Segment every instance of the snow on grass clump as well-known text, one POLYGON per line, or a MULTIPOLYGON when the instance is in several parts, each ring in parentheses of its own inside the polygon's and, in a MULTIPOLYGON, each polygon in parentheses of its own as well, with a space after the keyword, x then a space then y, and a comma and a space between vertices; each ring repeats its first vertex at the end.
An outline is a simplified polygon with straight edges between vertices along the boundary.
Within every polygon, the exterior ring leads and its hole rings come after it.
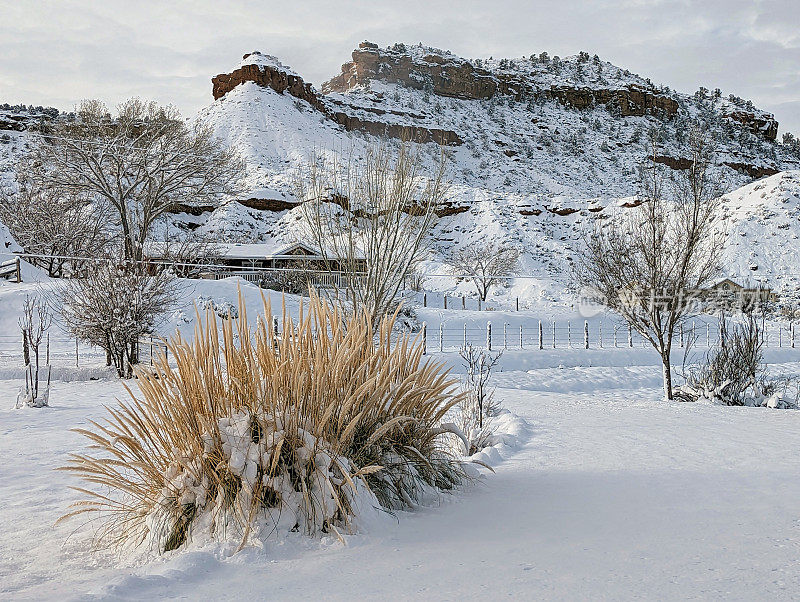
POLYGON ((204 324, 200 318, 191 344, 176 334, 168 345, 174 366, 162 355, 152 367, 138 370, 140 394, 110 410, 105 422, 91 421, 93 428, 76 430, 92 441, 91 451, 73 455, 66 469, 103 490, 79 488, 85 496, 66 517, 88 512, 109 518, 99 535, 109 544, 147 546, 160 552, 181 548, 193 540, 234 540, 258 545, 271 535, 292 531, 341 534, 352 529, 363 512, 373 508, 398 509, 413 507, 431 493, 454 489, 466 476, 463 461, 456 458, 445 435, 454 428, 441 420, 462 397, 440 364, 424 360, 422 345, 405 338, 392 343, 393 317, 385 317, 374 334, 369 314, 346 315, 314 296, 295 322, 284 309, 280 337, 273 328, 270 303, 263 299, 263 312, 252 331, 240 294, 238 318, 218 319, 209 307, 204 324))
POLYGON ((490 418, 489 434, 483 439, 483 446, 468 458, 471 463, 490 467, 496 466, 512 455, 530 439, 530 430, 528 422, 523 418, 507 409, 499 409, 496 414, 490 418))

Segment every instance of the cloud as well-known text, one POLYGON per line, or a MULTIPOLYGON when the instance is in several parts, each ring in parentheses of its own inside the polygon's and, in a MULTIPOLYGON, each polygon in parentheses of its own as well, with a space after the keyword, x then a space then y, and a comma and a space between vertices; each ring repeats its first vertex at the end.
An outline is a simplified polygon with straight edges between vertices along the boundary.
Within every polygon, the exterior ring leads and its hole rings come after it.
POLYGON ((702 85, 737 94, 775 112, 782 125, 800 131, 797 104, 800 100, 800 5, 794 0, 753 1, 735 0, 601 0, 593 2, 508 0, 491 3, 476 1, 408 0, 404 2, 257 1, 221 2, 206 0, 155 2, 64 0, 4 3, 0 13, 0 101, 46 104, 69 108, 82 97, 99 97, 112 104, 133 94, 175 104, 188 114, 211 101, 210 77, 233 66, 244 53, 257 49, 276 55, 316 85, 336 74, 357 43, 366 38, 383 45, 397 41, 422 42, 471 57, 518 56, 545 51, 564 56, 584 50, 687 93, 702 85))

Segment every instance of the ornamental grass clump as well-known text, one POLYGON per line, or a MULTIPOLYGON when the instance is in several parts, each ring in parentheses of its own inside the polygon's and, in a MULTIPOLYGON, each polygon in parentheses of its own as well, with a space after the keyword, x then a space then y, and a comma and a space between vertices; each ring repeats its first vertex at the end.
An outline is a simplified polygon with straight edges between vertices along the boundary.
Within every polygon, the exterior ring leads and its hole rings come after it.
POLYGON ((375 332, 372 317, 364 312, 347 316, 313 294, 307 308, 300 307, 299 319, 293 322, 284 305, 281 333, 274 331, 269 300, 264 300, 263 312, 252 329, 240 295, 238 317, 222 320, 209 311, 198 321, 193 342, 175 335, 168 345, 172 362, 162 355, 152 366, 137 370, 139 394, 128 389, 131 399, 109 410, 107 419, 77 431, 93 441, 89 452, 73 455, 65 468, 96 488, 76 488, 85 495, 64 518, 95 512, 107 518, 99 534, 107 543, 139 546, 145 541, 160 552, 177 549, 193 538, 229 539, 257 543, 277 532, 340 533, 350 528, 362 509, 380 506, 387 510, 414 506, 426 491, 452 489, 466 477, 463 466, 451 452, 446 433, 455 428, 440 421, 461 398, 454 382, 437 362, 424 361, 422 345, 406 337, 392 341, 393 315, 381 319, 375 332))

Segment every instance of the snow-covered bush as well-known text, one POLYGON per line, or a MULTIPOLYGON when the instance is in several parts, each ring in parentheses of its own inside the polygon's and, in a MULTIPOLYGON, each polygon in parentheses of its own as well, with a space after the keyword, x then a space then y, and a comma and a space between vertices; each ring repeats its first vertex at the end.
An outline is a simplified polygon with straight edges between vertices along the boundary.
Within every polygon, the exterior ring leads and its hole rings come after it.
POLYGON ((179 284, 172 274, 166 270, 150 270, 147 266, 130 262, 117 262, 106 256, 105 260, 89 266, 80 277, 63 280, 55 294, 55 301, 61 306, 61 317, 66 328, 77 339, 104 349, 106 353, 108 366, 113 364, 120 377, 129 378, 133 376, 133 367, 138 364, 140 340, 154 332, 156 328, 176 302, 179 284))
POLYGON ((796 407, 798 398, 797 387, 790 378, 779 381, 769 379, 763 361, 764 332, 762 319, 751 313, 745 316, 743 322, 729 326, 724 318, 720 320, 720 345, 708 352, 703 362, 689 371, 686 377, 686 384, 678 390, 678 398, 693 401, 702 400, 722 405, 745 406, 763 406, 775 408, 796 407))
POLYGON ((199 309, 205 311, 210 310, 222 319, 228 319, 229 317, 235 319, 239 317, 238 306, 226 300, 216 300, 211 297, 201 295, 197 297, 197 305, 199 309))
POLYGON ((138 369, 140 395, 112 410, 106 421, 78 431, 93 441, 93 451, 74 455, 66 468, 102 490, 81 490, 89 497, 79 502, 67 517, 87 512, 109 515, 104 534, 110 542, 138 544, 144 542, 162 552, 179 548, 191 538, 235 539, 254 544, 277 532, 339 533, 351 526, 363 507, 403 508, 414 505, 426 491, 452 489, 466 476, 462 464, 452 457, 442 434, 458 431, 453 425, 441 424, 442 417, 462 398, 440 365, 423 359, 423 347, 407 338, 392 343, 393 317, 383 317, 374 336, 373 320, 366 312, 347 316, 314 295, 296 322, 284 311, 281 338, 274 333, 268 301, 253 331, 240 298, 239 317, 221 321, 209 310, 190 344, 177 335, 168 343, 176 368, 163 355, 152 367, 138 369))

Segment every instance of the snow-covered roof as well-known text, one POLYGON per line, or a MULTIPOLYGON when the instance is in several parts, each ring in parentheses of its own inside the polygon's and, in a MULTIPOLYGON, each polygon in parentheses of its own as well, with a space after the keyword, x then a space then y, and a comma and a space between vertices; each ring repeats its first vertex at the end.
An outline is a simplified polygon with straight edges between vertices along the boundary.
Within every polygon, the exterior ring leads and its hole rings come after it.
POLYGON ((230 243, 218 245, 221 256, 230 259, 277 259, 293 257, 293 252, 299 249, 305 250, 310 258, 322 259, 320 251, 315 247, 306 243, 295 242, 291 243, 273 241, 266 243, 230 243))
POLYGON ((719 277, 712 280, 709 285, 709 288, 715 288, 727 282, 734 285, 734 286, 742 288, 742 285, 728 277, 719 277))

